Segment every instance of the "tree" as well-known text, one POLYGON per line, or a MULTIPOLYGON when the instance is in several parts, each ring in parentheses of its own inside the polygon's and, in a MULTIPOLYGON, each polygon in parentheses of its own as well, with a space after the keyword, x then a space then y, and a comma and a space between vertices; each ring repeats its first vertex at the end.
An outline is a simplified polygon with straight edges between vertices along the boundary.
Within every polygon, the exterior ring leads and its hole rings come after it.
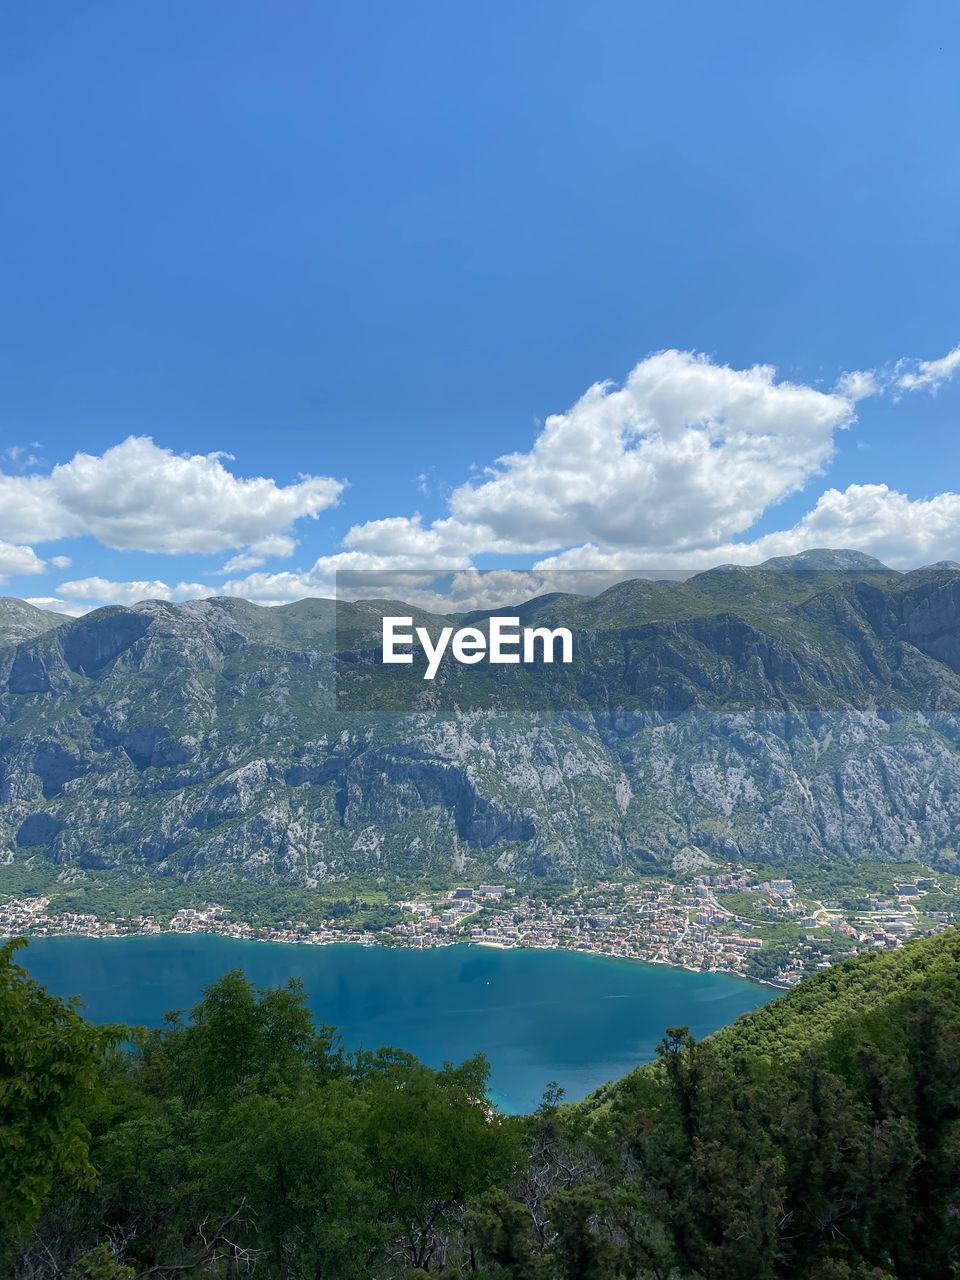
POLYGON ((371 1259, 379 1255, 385 1241, 385 1227, 379 1222, 377 1192, 361 1143, 368 1107, 353 1082, 338 1080, 321 1083, 307 1082, 298 1090, 252 1095, 237 1102, 207 1133, 203 1172, 204 1195, 211 1207, 235 1208, 238 1213, 237 1239, 257 1254, 257 1271, 291 1280, 366 1280, 371 1259))
POLYGON ((364 1095, 367 1100, 366 1149, 383 1198, 383 1212, 411 1267, 425 1270, 444 1265, 449 1232, 461 1219, 468 1201, 507 1181, 520 1157, 519 1133, 511 1122, 493 1111, 484 1099, 489 1067, 482 1054, 455 1068, 448 1063, 441 1072, 432 1071, 407 1055, 390 1053, 374 1057, 364 1095))
POLYGON ((102 1055, 119 1034, 113 1029, 99 1029, 84 1020, 75 1007, 47 993, 13 958, 25 941, 17 938, 0 947, 0 1249, 28 1233, 54 1187, 93 1185, 96 1173, 89 1157, 89 1132, 81 1117, 97 1084, 102 1055))

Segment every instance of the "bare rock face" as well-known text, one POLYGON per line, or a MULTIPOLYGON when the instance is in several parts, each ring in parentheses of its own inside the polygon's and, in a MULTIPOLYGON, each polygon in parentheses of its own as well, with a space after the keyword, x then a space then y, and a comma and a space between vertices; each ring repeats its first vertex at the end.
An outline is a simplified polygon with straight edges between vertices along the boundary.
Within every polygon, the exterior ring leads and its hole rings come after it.
POLYGON ((15 601, 0 601, 0 857, 41 855, 69 867, 119 868, 185 878, 237 874, 264 881, 306 884, 359 872, 543 875, 599 874, 612 867, 696 869, 717 860, 922 860, 954 869, 960 837, 960 574, 951 566, 897 575, 873 563, 817 561, 798 567, 778 561, 754 570, 715 570, 680 583, 623 582, 595 599, 551 595, 525 606, 531 621, 574 627, 581 667, 548 669, 527 704, 522 693, 473 705, 457 685, 443 707, 347 712, 334 698, 334 679, 376 681, 357 656, 374 648, 369 610, 357 609, 352 647, 334 644, 333 604, 315 600, 271 610, 229 599, 105 609, 77 620, 56 619, 15 601))

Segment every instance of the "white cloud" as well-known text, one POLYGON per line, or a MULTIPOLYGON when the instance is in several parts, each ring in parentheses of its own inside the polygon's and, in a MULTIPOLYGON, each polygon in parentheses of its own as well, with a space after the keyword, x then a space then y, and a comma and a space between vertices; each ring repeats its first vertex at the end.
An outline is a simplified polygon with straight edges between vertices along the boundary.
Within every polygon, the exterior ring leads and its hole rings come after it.
MULTIPOLYGON (((896 566, 960 557, 960 495, 946 493, 917 500, 881 484, 827 490, 794 527, 751 539, 749 533, 763 513, 822 473, 833 456, 836 433, 854 423, 857 403, 870 396, 941 386, 960 366, 960 346, 940 360, 844 372, 831 393, 779 379, 769 365, 735 369, 694 353, 672 350, 651 354, 633 369, 623 385, 596 383, 568 411, 548 417, 529 450, 509 454, 453 491, 444 517, 427 522, 417 513, 367 521, 350 528, 338 553, 318 558, 311 567, 265 572, 268 560, 294 554, 294 524, 336 502, 343 485, 327 477, 305 477, 285 487, 270 479, 239 479, 225 466, 225 454, 180 456, 133 437, 98 457, 83 454, 43 475, 0 475, 0 536, 34 541, 86 532, 112 547, 172 552, 235 550, 216 575, 226 579, 215 592, 272 604, 334 592, 337 571, 360 570, 371 575, 369 594, 397 594, 398 571, 452 570, 459 608, 490 604, 489 589, 512 591, 509 583, 471 570, 477 555, 541 556, 528 580, 512 579, 517 591, 536 594, 548 575, 693 569, 724 562, 750 563, 816 546, 847 546, 865 550, 896 566)), ((131 603, 146 598, 179 600, 215 594, 201 583, 119 582, 95 576, 63 584, 60 593, 66 601, 131 603)), ((18 546, 18 563, 39 566, 10 572, 38 572, 44 564, 29 547, 18 546)), ((424 604, 434 598, 428 575, 406 594, 424 604)))
POLYGON ((268 558, 282 558, 291 555, 297 546, 296 538, 285 535, 276 534, 263 537, 251 544, 251 553, 268 558))
POLYGON ((58 555, 51 558, 49 563, 54 567, 61 570, 71 567, 72 561, 70 557, 65 555, 58 555))
POLYGON ((215 576, 246 571, 260 567, 266 562, 265 557, 246 553, 242 553, 232 557, 218 570, 212 571, 211 576, 215 576))
POLYGON ((828 489, 805 516, 791 528, 750 540, 727 542, 690 551, 664 551, 642 558, 628 549, 610 549, 589 542, 540 559, 530 570, 477 571, 470 566, 456 570, 441 594, 432 583, 442 565, 427 573, 415 556, 384 557, 348 552, 319 559, 310 570, 252 574, 225 583, 215 592, 203 584, 181 583, 172 587, 161 581, 114 582, 97 577, 61 584, 60 595, 87 602, 131 604, 144 599, 183 600, 224 594, 273 605, 312 596, 335 596, 337 571, 359 571, 364 575, 345 592, 349 599, 358 596, 401 598, 429 610, 465 610, 525 599, 547 591, 593 592, 644 569, 669 574, 706 568, 723 563, 756 564, 772 556, 790 555, 816 546, 863 549, 896 569, 942 560, 960 560, 960 494, 949 492, 918 500, 882 484, 849 486, 844 490, 828 489))
MULTIPOLYGON (((350 553, 340 553, 318 559, 311 569, 266 573, 254 572, 242 578, 227 581, 220 586, 218 594, 239 596, 265 604, 283 603, 311 596, 334 597, 336 593, 336 574, 340 569, 391 570, 405 567, 403 557, 378 557, 361 556, 350 553)), ((411 561, 409 568, 419 567, 411 561)))
POLYGON ((427 609, 442 611, 463 611, 511 601, 520 602, 540 592, 566 589, 560 575, 549 575, 530 571, 498 570, 483 572, 473 569, 448 575, 449 581, 437 584, 438 572, 397 568, 384 561, 378 567, 370 560, 341 555, 317 562, 320 567, 309 571, 251 575, 214 589, 203 584, 182 582, 173 587, 160 580, 115 581, 96 576, 60 584, 59 597, 47 597, 43 607, 79 614, 107 604, 133 605, 149 599, 173 602, 217 596, 238 596, 265 605, 278 605, 310 596, 354 598, 399 598, 427 609), (334 561, 339 569, 362 570, 347 588, 336 580, 337 569, 328 567, 334 561))
POLYGON ((0 540, 0 585, 5 584, 11 576, 37 574, 43 572, 45 566, 43 561, 30 546, 18 545, 0 540))
MULTIPOLYGON (((270 573, 256 572, 224 583, 221 591, 268 603, 333 593, 337 570, 387 571, 422 569, 468 570, 477 554, 531 554, 579 544, 584 557, 600 546, 599 560, 660 564, 715 562, 717 549, 751 526, 766 508, 798 489, 825 467, 833 452, 834 433, 854 421, 854 396, 777 380, 769 365, 736 370, 690 352, 664 351, 639 362, 622 388, 597 383, 568 412, 548 418, 530 452, 507 455, 479 481, 470 481, 452 492, 449 516, 426 524, 419 514, 372 520, 350 528, 340 553, 318 559, 310 569, 270 573)), ((864 392, 864 375, 848 391, 864 392)))
MULTIPOLYGON (((960 344, 942 357, 934 360, 916 362, 914 366, 896 376, 895 385, 904 390, 928 390, 935 392, 946 382, 950 380, 960 369, 960 344)), ((904 369, 907 362, 901 362, 897 369, 904 369)))
POLYGON ((232 557, 218 570, 210 576, 240 572, 261 567, 268 559, 286 557, 292 554, 296 546, 296 540, 288 536, 276 535, 260 539, 251 546, 250 550, 232 557))
POLYGON ((898 392, 924 390, 935 392, 960 370, 960 344, 941 358, 925 361, 902 359, 878 369, 868 370, 856 370, 844 373, 837 381, 835 391, 855 402, 872 396, 891 395, 896 399, 898 392))
POLYGON ((942 560, 960 560, 960 494, 946 492, 927 499, 914 499, 883 484, 851 485, 842 491, 832 488, 822 494, 813 508, 795 526, 751 540, 725 543, 709 550, 702 549, 691 555, 665 554, 655 563, 649 559, 642 565, 631 555, 586 544, 540 560, 534 568, 542 572, 608 570, 630 571, 641 567, 667 569, 699 569, 723 563, 756 564, 770 557, 789 555, 813 548, 850 548, 870 553, 891 567, 904 569, 942 560))
POLYGON ((344 547, 359 557, 369 556, 377 560, 387 557, 401 565, 405 560, 447 567, 465 566, 473 555, 489 551, 519 551, 527 547, 506 546, 489 527, 449 517, 424 525, 420 513, 410 517, 400 516, 373 520, 351 527, 344 539, 344 547))
POLYGON ((131 437, 100 455, 77 453, 69 463, 57 465, 48 474, 12 475, 0 471, 0 536, 31 542, 48 541, 68 536, 91 535, 110 548, 170 553, 209 553, 250 546, 281 546, 284 551, 263 551, 258 554, 287 554, 293 543, 287 532, 299 518, 314 517, 337 501, 344 485, 331 477, 305 476, 285 487, 268 478, 237 478, 224 464, 225 454, 180 455, 158 446, 148 437, 131 437))
POLYGON ((160 580, 137 580, 121 582, 97 576, 61 583, 58 589, 58 594, 73 600, 92 602, 98 605, 107 604, 131 605, 146 600, 162 600, 166 601, 205 598, 218 594, 207 585, 195 583, 180 583, 173 587, 160 580))
POLYGON ((42 447, 36 440, 27 445, 13 444, 0 451, 0 466, 10 466, 17 474, 44 467, 44 460, 40 452, 42 447))
POLYGON ((829 489, 821 495, 813 509, 792 529, 767 535, 752 544, 753 552, 761 557, 794 553, 806 548, 827 546, 859 549, 874 555, 893 568, 908 568, 941 560, 960 560, 960 494, 945 491, 930 498, 914 499, 884 484, 853 484, 843 490, 829 489))
POLYGON ((651 355, 635 367, 622 387, 596 383, 569 411, 549 417, 530 451, 503 456, 483 481, 462 484, 450 497, 450 516, 425 526, 419 516, 375 520, 350 529, 344 544, 352 550, 374 554, 418 555, 422 563, 455 564, 480 552, 531 553, 588 541, 647 555, 668 549, 683 552, 716 545, 749 528, 768 506, 801 489, 832 457, 835 432, 854 421, 854 399, 848 394, 822 392, 808 386, 777 380, 772 366, 736 370, 693 353, 670 350, 651 355))
POLYGON ((58 590, 59 595, 78 600, 93 601, 100 603, 130 604, 149 599, 170 599, 171 588, 165 583, 158 580, 148 581, 144 580, 123 582, 117 582, 100 577, 91 577, 83 579, 60 583, 58 590))
MULTIPOLYGON (((364 581, 355 583, 355 589, 341 591, 342 598, 353 599, 360 595, 378 598, 400 598, 421 608, 437 613, 460 612, 519 604, 541 595, 558 591, 578 592, 580 585, 574 575, 500 569, 482 571, 471 569, 453 574, 450 581, 435 584, 427 580, 421 585, 414 574, 402 574, 378 587, 371 588, 365 574, 364 581)), ((586 592, 595 594, 620 578, 621 574, 608 576, 593 573, 586 592)))
POLYGON ((883 388, 883 379, 875 370, 854 370, 843 373, 835 385, 835 391, 854 403, 880 394, 883 388))
POLYGON ((26 602, 44 610, 63 614, 70 617, 79 617, 90 611, 95 606, 69 601, 65 601, 55 597, 29 597, 26 602))

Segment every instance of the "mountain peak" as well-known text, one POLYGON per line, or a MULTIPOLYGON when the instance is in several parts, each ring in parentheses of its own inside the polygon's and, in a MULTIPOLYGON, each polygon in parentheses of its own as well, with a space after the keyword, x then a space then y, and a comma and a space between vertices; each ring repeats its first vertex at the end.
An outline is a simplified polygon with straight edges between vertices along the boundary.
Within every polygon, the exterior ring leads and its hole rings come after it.
POLYGON ((770 558, 756 567, 766 570, 787 571, 872 571, 893 572, 877 558, 858 550, 844 549, 814 548, 793 555, 770 558))
POLYGON ((0 643, 17 643, 25 639, 29 639, 62 623, 64 619, 59 615, 43 610, 23 600, 12 597, 0 596, 0 643))

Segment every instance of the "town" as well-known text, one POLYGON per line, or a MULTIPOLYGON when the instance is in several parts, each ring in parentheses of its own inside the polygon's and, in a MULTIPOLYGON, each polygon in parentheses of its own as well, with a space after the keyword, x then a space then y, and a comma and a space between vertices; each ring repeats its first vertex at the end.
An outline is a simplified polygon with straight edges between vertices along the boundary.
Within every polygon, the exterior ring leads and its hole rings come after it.
POLYGON ((56 910, 47 897, 12 897, 0 905, 0 935, 118 937, 172 933, 208 933, 240 939, 319 945, 348 943, 424 949, 459 944, 515 948, 563 949, 753 978, 780 987, 791 987, 807 976, 859 951, 896 949, 909 937, 943 931, 953 922, 952 899, 932 876, 893 885, 889 893, 868 898, 854 910, 800 893, 791 879, 760 879, 749 869, 736 867, 718 874, 697 876, 687 881, 602 882, 549 897, 519 887, 484 883, 401 899, 393 904, 394 923, 367 929, 360 920, 329 919, 314 928, 299 920, 259 926, 236 919, 228 908, 217 904, 178 909, 165 922, 146 914, 103 920, 92 914, 56 910))

